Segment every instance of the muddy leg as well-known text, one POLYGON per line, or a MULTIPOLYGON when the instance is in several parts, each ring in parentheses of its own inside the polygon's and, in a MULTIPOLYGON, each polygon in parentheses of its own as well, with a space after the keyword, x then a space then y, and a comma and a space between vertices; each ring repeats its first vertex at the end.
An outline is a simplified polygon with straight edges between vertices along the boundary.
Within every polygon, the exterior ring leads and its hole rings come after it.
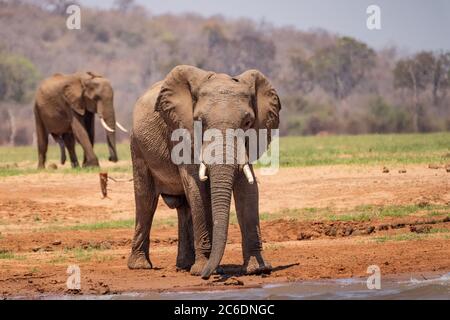
POLYGON ((190 270, 191 275, 200 275, 208 260, 211 251, 212 239, 212 223, 211 202, 209 194, 209 181, 201 182, 198 178, 198 166, 194 165, 186 165, 179 168, 186 196, 190 207, 193 225, 194 244, 195 252, 195 261, 190 270))
POLYGON ((134 237, 132 243, 132 250, 128 260, 128 267, 131 269, 151 269, 152 265, 149 257, 150 231, 154 214, 156 209, 159 195, 155 193, 153 179, 150 172, 147 167, 144 160, 139 151, 132 141, 131 144, 131 152, 133 169, 134 187, 136 212, 135 231, 134 237))
POLYGON ((257 183, 251 184, 250 185, 242 172, 237 175, 234 190, 235 206, 242 237, 242 247, 244 263, 243 266, 243 272, 247 274, 253 274, 270 272, 272 266, 263 258, 262 251, 262 244, 260 231, 259 214, 259 203, 258 187, 257 183))
POLYGON ((178 249, 177 260, 176 265, 178 269, 185 270, 190 270, 191 266, 194 264, 195 260, 194 237, 193 232, 193 225, 192 220, 191 211, 187 203, 184 206, 177 208, 178 220, 178 249))

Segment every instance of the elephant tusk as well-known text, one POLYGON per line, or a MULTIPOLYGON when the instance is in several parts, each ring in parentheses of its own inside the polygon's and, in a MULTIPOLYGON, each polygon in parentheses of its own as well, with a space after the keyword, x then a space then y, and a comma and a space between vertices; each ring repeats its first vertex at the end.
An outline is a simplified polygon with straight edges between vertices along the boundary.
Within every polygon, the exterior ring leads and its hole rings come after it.
POLYGON ((126 133, 128 133, 128 129, 127 131, 120 123, 116 121, 116 126, 121 130, 126 133))
POLYGON ((206 172, 206 165, 202 162, 200 163, 199 172, 199 177, 200 181, 204 182, 205 181, 209 178, 207 177, 206 172))
POLYGON ((250 169, 249 165, 247 164, 245 164, 243 168, 243 171, 247 179, 249 184, 253 184, 254 182, 254 178, 250 169))
POLYGON ((100 118, 102 126, 106 129, 105 130, 112 133, 116 131, 112 129, 106 124, 106 123, 103 118, 100 118))

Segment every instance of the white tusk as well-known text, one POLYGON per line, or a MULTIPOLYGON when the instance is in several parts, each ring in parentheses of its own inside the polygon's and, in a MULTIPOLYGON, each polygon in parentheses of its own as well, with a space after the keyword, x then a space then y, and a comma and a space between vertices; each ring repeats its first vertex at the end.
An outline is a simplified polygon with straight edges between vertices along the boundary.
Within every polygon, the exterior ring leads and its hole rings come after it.
POLYGON ((199 175, 200 181, 204 182, 205 181, 209 178, 206 175, 206 166, 202 161, 200 164, 199 171, 199 175))
POLYGON ((116 131, 112 129, 106 124, 106 123, 103 118, 100 118, 102 126, 106 129, 104 130, 106 130, 113 133, 114 132, 116 131))
POLYGON ((128 129, 127 131, 120 123, 116 121, 116 126, 121 130, 126 133, 128 133, 128 129))
POLYGON ((245 164, 243 168, 243 171, 247 179, 249 184, 253 184, 254 182, 254 178, 250 169, 249 165, 247 164, 245 164))

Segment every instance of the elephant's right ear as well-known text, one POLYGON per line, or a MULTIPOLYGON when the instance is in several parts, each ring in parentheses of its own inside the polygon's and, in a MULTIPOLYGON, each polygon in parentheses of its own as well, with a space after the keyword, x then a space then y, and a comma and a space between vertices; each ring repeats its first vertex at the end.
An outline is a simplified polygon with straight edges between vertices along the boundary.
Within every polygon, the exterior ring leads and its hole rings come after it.
POLYGON ((84 115, 85 113, 85 109, 82 102, 82 97, 84 88, 83 87, 82 83, 78 80, 76 81, 75 81, 65 85, 63 89, 63 94, 64 98, 69 105, 70 105, 72 109, 80 115, 84 115))
POLYGON ((181 65, 176 67, 168 74, 163 82, 161 89, 155 104, 155 111, 159 112, 164 120, 173 128, 185 128, 191 131, 193 128, 193 109, 196 102, 198 90, 202 82, 206 80, 212 73, 192 66, 181 65))

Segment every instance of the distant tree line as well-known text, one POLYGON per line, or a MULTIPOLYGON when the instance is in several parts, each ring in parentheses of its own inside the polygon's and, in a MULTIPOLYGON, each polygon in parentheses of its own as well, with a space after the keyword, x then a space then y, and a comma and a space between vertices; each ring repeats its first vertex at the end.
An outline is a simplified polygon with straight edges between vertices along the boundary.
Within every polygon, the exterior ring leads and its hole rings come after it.
MULTIPOLYGON (((338 36, 322 30, 304 32, 290 27, 275 27, 265 22, 256 22, 244 19, 231 20, 218 16, 207 18, 192 14, 156 16, 131 0, 116 0, 113 8, 105 10, 82 7, 82 30, 68 30, 65 26, 65 7, 77 1, 59 0, 0 0, 0 116, 2 120, 0 128, 0 144, 29 144, 33 142, 34 120, 32 113, 33 95, 40 80, 56 72, 70 73, 80 70, 91 70, 102 74, 110 79, 115 89, 116 106, 118 118, 127 125, 131 125, 132 108, 137 98, 154 82, 162 79, 177 64, 190 64, 206 69, 236 75, 248 69, 257 68, 269 77, 279 92, 283 107, 281 118, 281 134, 286 135, 383 133, 388 132, 424 132, 450 130, 450 52, 421 51, 410 55, 400 54, 395 47, 376 51, 357 39, 338 36)), ((100 133, 98 140, 105 139, 100 133)))

